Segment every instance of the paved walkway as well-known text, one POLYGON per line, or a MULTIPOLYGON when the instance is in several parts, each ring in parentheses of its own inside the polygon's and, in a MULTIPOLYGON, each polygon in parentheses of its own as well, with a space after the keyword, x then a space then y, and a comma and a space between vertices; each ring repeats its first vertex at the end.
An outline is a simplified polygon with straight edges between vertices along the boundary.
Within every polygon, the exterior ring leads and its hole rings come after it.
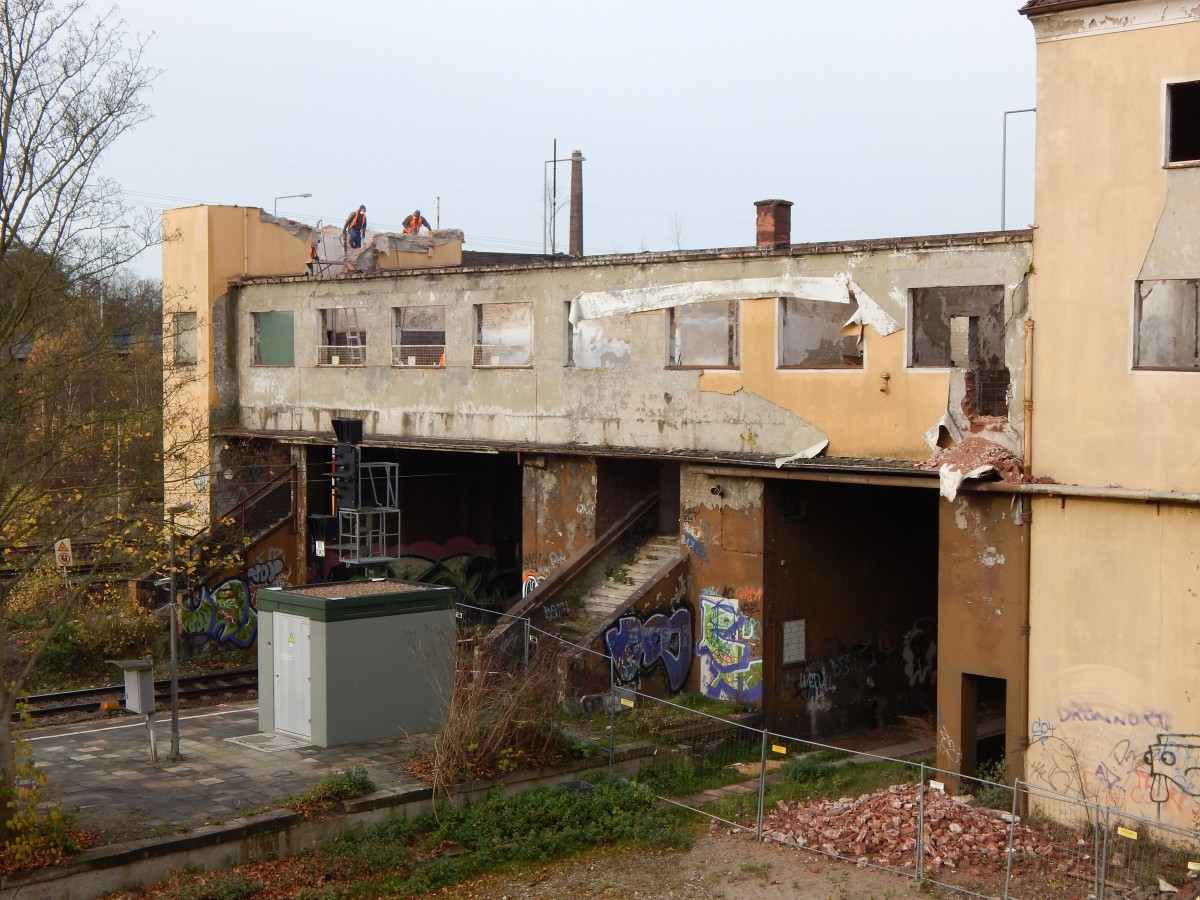
MULTIPOLYGON (((105 844, 191 830, 275 807, 286 798, 311 788, 325 773, 361 764, 378 788, 425 787, 424 783, 403 771, 403 764, 421 739, 396 738, 323 749, 278 736, 259 733, 257 704, 252 702, 180 711, 180 761, 168 761, 170 725, 168 713, 161 711, 155 721, 160 761, 152 763, 144 717, 123 715, 88 723, 35 729, 26 733, 36 764, 48 776, 49 788, 67 810, 76 810, 80 826, 99 835, 105 844)), ((758 792, 757 777, 687 799, 702 802, 733 794, 758 792)), ((895 758, 932 749, 927 739, 888 745, 871 752, 895 758)), ((886 743, 889 736, 877 735, 874 744, 886 743)), ((847 746, 861 750, 856 741, 847 740, 847 746)))
POLYGON ((156 722, 159 762, 152 762, 144 717, 123 716, 95 722, 37 729, 25 733, 37 765, 48 777, 49 789, 67 810, 77 810, 79 825, 101 836, 102 844, 179 832, 272 808, 287 797, 311 788, 325 773, 362 764, 377 787, 424 786, 401 766, 417 744, 407 739, 388 739, 324 749, 275 736, 259 734, 257 704, 249 702, 180 712, 180 761, 167 761, 170 744, 170 714, 159 713, 156 722))

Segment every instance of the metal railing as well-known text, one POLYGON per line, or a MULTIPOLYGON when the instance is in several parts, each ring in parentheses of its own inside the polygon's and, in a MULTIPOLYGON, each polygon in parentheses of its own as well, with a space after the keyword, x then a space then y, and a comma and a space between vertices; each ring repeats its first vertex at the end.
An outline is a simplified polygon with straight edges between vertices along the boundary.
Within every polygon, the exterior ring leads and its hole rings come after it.
POLYGON ((532 346, 528 344, 515 345, 503 344, 474 344, 473 349, 473 366, 479 368, 512 367, 527 367, 533 365, 532 346))
POLYGON ((434 345, 392 344, 392 366, 434 367, 445 367, 445 344, 434 345))
POLYGON ((364 366, 366 362, 366 343, 352 345, 319 345, 317 349, 318 356, 317 361, 317 366, 364 366))
POLYGON ((1054 792, 1017 779, 1012 785, 939 769, 928 759, 899 759, 799 738, 758 727, 759 713, 747 707, 722 717, 639 691, 616 681, 612 657, 535 627, 528 618, 459 604, 459 618, 479 624, 503 623, 523 636, 515 666, 530 666, 534 654, 547 653, 604 661, 583 684, 583 706, 603 719, 608 765, 613 767, 619 741, 652 737, 659 747, 637 776, 637 782, 662 802, 800 851, 893 873, 968 896, 997 899, 1087 896, 1096 899, 1157 895, 1160 878, 1178 887, 1187 882, 1200 841, 1200 832, 1160 823, 1083 798, 1054 792), (807 799, 818 783, 850 795, 833 799, 807 799))

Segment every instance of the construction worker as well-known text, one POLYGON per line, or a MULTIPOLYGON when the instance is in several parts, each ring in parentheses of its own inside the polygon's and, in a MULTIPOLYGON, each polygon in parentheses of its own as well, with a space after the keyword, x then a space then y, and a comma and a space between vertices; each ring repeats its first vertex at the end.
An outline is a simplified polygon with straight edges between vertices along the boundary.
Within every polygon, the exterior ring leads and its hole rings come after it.
POLYGON ((421 226, 431 233, 433 230, 428 221, 421 215, 421 211, 417 209, 410 215, 403 220, 402 225, 405 234, 418 234, 421 226))
POLYGON ((348 238, 349 246, 354 249, 360 249, 367 227, 366 205, 361 206, 349 216, 344 226, 343 233, 348 238))

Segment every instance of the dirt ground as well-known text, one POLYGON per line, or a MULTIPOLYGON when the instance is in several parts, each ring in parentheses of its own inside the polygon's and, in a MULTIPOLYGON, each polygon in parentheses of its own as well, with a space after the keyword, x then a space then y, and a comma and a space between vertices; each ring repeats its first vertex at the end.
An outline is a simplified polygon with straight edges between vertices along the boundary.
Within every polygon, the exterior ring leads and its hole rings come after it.
POLYGON ((756 842, 751 834, 711 831, 684 852, 647 853, 632 851, 595 851, 525 872, 490 876, 441 891, 433 896, 474 900, 586 900, 609 897, 636 898, 640 900, 683 900, 690 897, 711 900, 776 900, 840 900, 844 898, 888 900, 922 896, 939 896, 938 892, 921 894, 914 879, 869 868, 863 868, 771 842, 756 842))

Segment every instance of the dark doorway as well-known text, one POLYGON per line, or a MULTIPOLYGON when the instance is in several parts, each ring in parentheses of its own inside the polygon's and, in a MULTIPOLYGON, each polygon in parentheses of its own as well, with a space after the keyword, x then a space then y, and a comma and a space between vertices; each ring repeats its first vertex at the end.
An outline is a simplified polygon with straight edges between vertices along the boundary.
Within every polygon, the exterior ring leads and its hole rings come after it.
POLYGON ((960 771, 965 775, 970 775, 998 782, 1004 780, 1005 744, 1005 716, 1007 697, 1007 684, 1005 679, 964 673, 962 693, 962 755, 960 771))
POLYGON ((764 712, 770 725, 795 736, 818 738, 861 729, 879 729, 897 724, 902 717, 930 717, 936 705, 938 577, 938 492, 917 488, 780 480, 766 482, 764 501, 764 712))

